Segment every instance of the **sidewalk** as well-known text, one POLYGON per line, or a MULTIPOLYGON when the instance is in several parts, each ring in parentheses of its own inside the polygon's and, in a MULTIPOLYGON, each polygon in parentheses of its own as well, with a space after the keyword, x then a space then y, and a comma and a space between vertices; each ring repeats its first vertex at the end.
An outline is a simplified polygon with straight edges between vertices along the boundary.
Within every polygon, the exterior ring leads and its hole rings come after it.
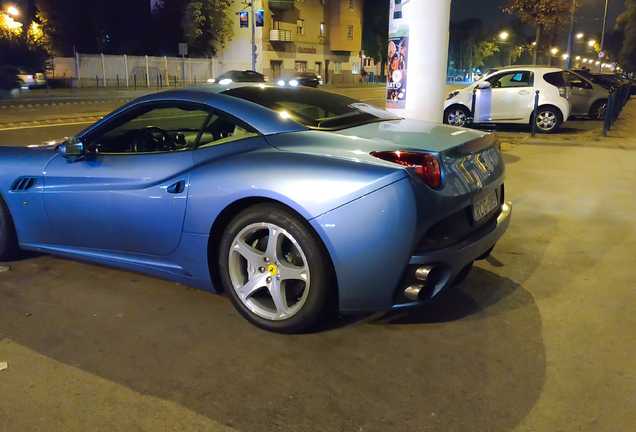
POLYGON ((519 145, 533 145, 571 146, 610 148, 636 149, 636 98, 632 98, 628 102, 606 138, 602 136, 603 122, 599 121, 594 122, 588 121, 584 123, 593 127, 588 130, 572 129, 568 132, 568 123, 572 124, 576 122, 568 122, 564 123, 563 131, 555 134, 541 134, 537 133, 535 138, 530 137, 530 133, 520 133, 511 134, 504 132, 496 132, 502 142, 512 146, 519 145))

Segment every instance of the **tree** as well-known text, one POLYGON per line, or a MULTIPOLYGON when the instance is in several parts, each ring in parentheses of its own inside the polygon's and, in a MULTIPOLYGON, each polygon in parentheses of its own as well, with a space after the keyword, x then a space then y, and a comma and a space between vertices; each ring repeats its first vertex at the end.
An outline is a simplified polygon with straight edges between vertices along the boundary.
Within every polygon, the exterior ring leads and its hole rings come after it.
POLYGON ((484 65, 484 60, 489 57, 493 55, 497 52, 499 52, 499 47, 495 42, 487 41, 481 41, 475 45, 472 58, 472 63, 473 67, 479 67, 484 65))
POLYGON ((374 2, 365 0, 363 10, 362 48, 366 56, 373 58, 375 62, 381 64, 381 74, 384 75, 385 64, 388 51, 388 32, 389 10, 390 2, 386 1, 374 2))
POLYGON ((184 42, 184 33, 182 27, 182 22, 186 7, 190 1, 187 0, 161 0, 156 3, 152 11, 152 41, 154 45, 154 52, 158 55, 174 55, 178 54, 178 44, 184 42))
POLYGON ((230 0, 204 0, 200 1, 193 1, 187 5, 183 18, 182 23, 185 39, 189 46, 191 53, 211 57, 217 54, 219 47, 223 47, 226 40, 230 40, 233 35, 233 22, 229 16, 230 0))
POLYGON ((618 53, 618 59, 621 67, 627 71, 636 71, 636 0, 625 0, 625 10, 617 19, 616 30, 624 35, 624 38, 618 53))
POLYGON ((509 0, 508 5, 504 10, 510 14, 517 15, 522 21, 531 25, 536 28, 535 49, 533 55, 533 64, 537 64, 538 51, 541 46, 541 33, 545 30, 556 30, 558 24, 566 22, 568 16, 571 12, 572 6, 571 0, 509 0))

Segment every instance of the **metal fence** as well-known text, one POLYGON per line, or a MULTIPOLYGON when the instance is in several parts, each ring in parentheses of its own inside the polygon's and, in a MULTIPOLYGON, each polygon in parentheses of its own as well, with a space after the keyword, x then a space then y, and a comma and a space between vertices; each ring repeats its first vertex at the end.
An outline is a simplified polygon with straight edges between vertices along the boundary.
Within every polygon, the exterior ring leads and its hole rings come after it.
POLYGON ((247 62, 220 61, 216 59, 165 57, 91 54, 77 54, 75 58, 76 82, 79 87, 123 87, 180 86, 200 83, 220 75, 230 70, 241 69, 251 69, 251 63, 247 62))

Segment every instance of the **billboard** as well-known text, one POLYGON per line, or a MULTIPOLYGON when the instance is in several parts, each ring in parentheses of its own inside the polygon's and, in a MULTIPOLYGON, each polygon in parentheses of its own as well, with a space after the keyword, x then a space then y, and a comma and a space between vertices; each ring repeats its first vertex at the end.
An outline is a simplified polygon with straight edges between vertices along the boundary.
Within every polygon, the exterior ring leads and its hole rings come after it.
POLYGON ((391 12, 389 18, 389 31, 387 75, 387 88, 386 107, 392 109, 406 109, 407 89, 408 46, 409 40, 409 24, 407 19, 403 17, 403 6, 411 1, 409 0, 393 0, 391 3, 391 12))
POLYGON ((240 12, 239 17, 240 24, 240 28, 248 28, 249 26, 249 17, 248 12, 240 12))
POLYGON ((259 10, 255 11, 255 16, 254 18, 256 27, 263 27, 264 25, 264 10, 259 10))

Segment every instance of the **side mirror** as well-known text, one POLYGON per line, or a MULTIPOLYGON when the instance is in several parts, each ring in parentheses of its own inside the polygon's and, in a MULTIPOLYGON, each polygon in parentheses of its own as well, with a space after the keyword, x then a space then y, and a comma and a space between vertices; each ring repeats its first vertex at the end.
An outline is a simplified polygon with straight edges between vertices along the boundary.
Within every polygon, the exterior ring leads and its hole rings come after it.
POLYGON ((491 88, 491 84, 489 81, 479 82, 478 87, 479 89, 483 90, 491 88))
POLYGON ((71 162, 81 159, 85 154, 85 148, 83 140, 79 138, 71 138, 59 145, 58 151, 61 156, 71 162))

